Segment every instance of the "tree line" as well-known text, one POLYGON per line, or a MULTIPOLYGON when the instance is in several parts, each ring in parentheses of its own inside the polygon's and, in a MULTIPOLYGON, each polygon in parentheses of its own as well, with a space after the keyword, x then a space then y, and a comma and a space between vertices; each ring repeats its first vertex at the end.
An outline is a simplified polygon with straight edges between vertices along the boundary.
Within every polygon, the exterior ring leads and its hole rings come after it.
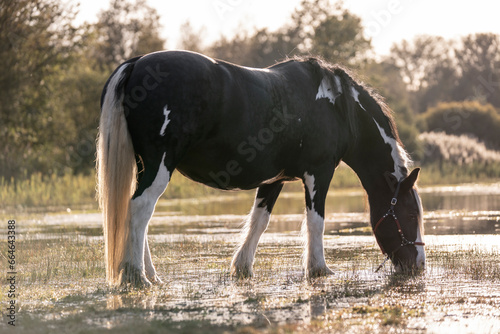
MULTIPOLYGON (((44 174, 90 174, 94 168, 96 131, 98 123, 100 94, 105 81, 116 66, 129 57, 163 49, 166 41, 161 37, 160 14, 143 0, 112 0, 108 8, 100 12, 97 23, 74 25, 78 8, 55 0, 19 0, 4 2, 0 7, 0 55, 4 61, 4 69, 0 74, 0 145, 0 176, 8 180, 25 177, 37 172, 44 174)), ((438 126, 441 131, 457 134, 470 132, 467 120, 478 120, 475 125, 486 130, 472 133, 493 148, 499 150, 498 138, 500 113, 500 35, 488 33, 467 35, 458 40, 448 40, 435 36, 420 36, 394 44, 389 55, 375 60, 371 41, 363 34, 363 20, 343 7, 342 2, 333 3, 328 0, 303 0, 283 26, 273 32, 265 28, 239 32, 230 38, 223 36, 209 45, 203 43, 203 30, 195 30, 188 21, 180 27, 181 38, 178 47, 247 66, 266 67, 288 57, 299 56, 315 56, 353 68, 360 78, 378 90, 395 112, 401 137, 415 159, 422 159, 424 147, 418 138, 418 133, 438 126), (457 101, 474 104, 452 104, 457 101)))

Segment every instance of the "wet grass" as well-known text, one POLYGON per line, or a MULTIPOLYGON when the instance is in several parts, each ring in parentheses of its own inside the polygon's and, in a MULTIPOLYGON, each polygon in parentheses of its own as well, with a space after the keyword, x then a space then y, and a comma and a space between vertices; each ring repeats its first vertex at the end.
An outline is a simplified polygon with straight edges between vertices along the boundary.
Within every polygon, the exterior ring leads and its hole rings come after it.
MULTIPOLYGON (((148 290, 110 288, 104 283, 103 240, 82 228, 51 230, 46 233, 29 233, 30 228, 43 227, 46 220, 24 228, 16 243, 18 319, 16 329, 26 333, 137 333, 231 333, 333 333, 444 332, 459 326, 472 328, 474 333, 493 332, 500 324, 500 258, 498 242, 482 244, 479 238, 474 243, 458 245, 453 238, 447 238, 445 243, 437 236, 429 236, 427 243, 427 272, 413 277, 395 275, 388 264, 380 273, 373 273, 382 259, 372 236, 331 235, 325 237, 326 257, 335 275, 310 281, 305 281, 301 268, 302 242, 298 233, 272 233, 264 235, 257 254, 253 279, 234 280, 229 274, 229 266, 237 238, 235 233, 193 234, 153 234, 150 239, 154 263, 165 284, 148 290)), ((5 269, 0 276, 1 304, 8 302, 5 269)), ((2 267, 6 267, 6 248, 1 248, 2 267)), ((0 325, 0 332, 8 327, 4 320, 0 325)))

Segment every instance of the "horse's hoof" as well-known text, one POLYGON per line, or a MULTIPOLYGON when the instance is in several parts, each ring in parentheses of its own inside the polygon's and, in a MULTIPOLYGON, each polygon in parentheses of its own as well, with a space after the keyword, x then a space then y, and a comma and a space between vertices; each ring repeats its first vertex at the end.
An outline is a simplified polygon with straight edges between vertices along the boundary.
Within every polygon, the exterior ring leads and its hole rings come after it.
POLYGON ((332 275, 335 273, 327 266, 323 266, 325 267, 318 267, 306 269, 307 278, 311 279, 314 278, 322 277, 330 275, 332 275))
POLYGON ((150 281, 153 285, 163 285, 164 283, 160 278, 159 276, 155 274, 153 277, 148 277, 150 281))
POLYGON ((231 276, 235 277, 233 278, 242 279, 249 278, 253 276, 253 272, 251 267, 247 266, 237 267, 239 266, 233 265, 231 267, 231 276))
POLYGON ((130 285, 137 288, 150 288, 152 284, 148 279, 143 271, 140 270, 133 266, 129 263, 125 263, 122 267, 120 274, 120 285, 124 286, 126 285, 130 285))

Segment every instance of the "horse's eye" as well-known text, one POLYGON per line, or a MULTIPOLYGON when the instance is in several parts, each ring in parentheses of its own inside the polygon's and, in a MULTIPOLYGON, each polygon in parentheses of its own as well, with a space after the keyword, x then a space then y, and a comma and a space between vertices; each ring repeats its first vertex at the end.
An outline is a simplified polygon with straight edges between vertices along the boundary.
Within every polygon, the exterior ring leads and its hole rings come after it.
POLYGON ((410 213, 409 215, 409 219, 413 222, 418 222, 418 214, 414 213, 410 213))

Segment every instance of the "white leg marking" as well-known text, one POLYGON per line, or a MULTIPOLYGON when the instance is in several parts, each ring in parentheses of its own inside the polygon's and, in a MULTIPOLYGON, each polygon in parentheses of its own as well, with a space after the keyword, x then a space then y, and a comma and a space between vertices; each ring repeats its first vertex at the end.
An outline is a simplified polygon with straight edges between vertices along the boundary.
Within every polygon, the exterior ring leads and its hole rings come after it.
MULTIPOLYGON (((417 229, 417 235, 416 242, 423 242, 422 236, 423 232, 423 209, 420 198, 416 190, 414 189, 413 188, 414 195, 416 199, 419 209, 419 213, 420 217, 419 222, 417 229)), ((424 247, 420 245, 416 245, 417 255, 416 262, 418 270, 419 269, 424 269, 425 267, 425 254, 424 247)))
POLYGON ((147 227, 154 211, 155 206, 158 199, 164 192, 170 178, 170 173, 164 164, 165 153, 162 158, 158 172, 152 184, 138 197, 132 200, 130 206, 131 217, 130 240, 129 248, 128 252, 129 256, 128 260, 133 267, 143 273, 145 269, 145 257, 146 237, 147 227))
POLYGON ((401 181, 405 176, 402 171, 404 169, 408 170, 411 161, 408 154, 395 139, 387 135, 386 131, 379 125, 375 119, 373 119, 385 143, 391 145, 391 155, 393 159, 394 163, 394 171, 392 174, 396 177, 398 181, 401 181))
POLYGON ((254 259, 259 240, 262 234, 267 228, 270 218, 270 214, 265 207, 259 207, 259 205, 263 199, 256 198, 254 205, 248 217, 243 230, 244 239, 241 245, 240 245, 233 258, 232 267, 233 274, 247 276, 251 276, 254 259))
POLYGON ((328 98, 330 102, 334 105, 335 103, 336 98, 342 93, 342 89, 340 84, 340 80, 341 79, 336 76, 335 77, 335 82, 337 86, 333 88, 330 82, 327 78, 323 78, 318 89, 317 95, 316 96, 316 100, 320 99, 321 98, 328 98))
POLYGON ((323 239, 324 229, 324 220, 314 208, 314 196, 316 192, 314 189, 315 185, 315 177, 306 173, 304 175, 305 184, 311 200, 311 209, 307 208, 306 219, 303 223, 302 227, 302 231, 306 236, 306 241, 304 257, 304 268, 308 277, 328 274, 332 274, 331 270, 327 267, 324 255, 323 239))
POLYGON ((170 112, 171 111, 167 109, 167 105, 166 104, 163 110, 163 113, 165 117, 164 122, 161 128, 160 133, 161 136, 164 136, 165 134, 166 129, 168 124, 169 124, 170 120, 168 117, 170 112))
POLYGON ((156 283, 163 283, 161 279, 158 276, 154 265, 152 261, 149 245, 147 236, 146 232, 145 239, 145 247, 144 256, 145 270, 146 278, 150 280, 151 282, 156 283))
POLYGON ((313 175, 309 175, 307 172, 304 174, 304 178, 307 190, 309 193, 311 201, 312 208, 314 211, 314 203, 313 201, 316 191, 314 190, 315 186, 315 178, 313 175))

